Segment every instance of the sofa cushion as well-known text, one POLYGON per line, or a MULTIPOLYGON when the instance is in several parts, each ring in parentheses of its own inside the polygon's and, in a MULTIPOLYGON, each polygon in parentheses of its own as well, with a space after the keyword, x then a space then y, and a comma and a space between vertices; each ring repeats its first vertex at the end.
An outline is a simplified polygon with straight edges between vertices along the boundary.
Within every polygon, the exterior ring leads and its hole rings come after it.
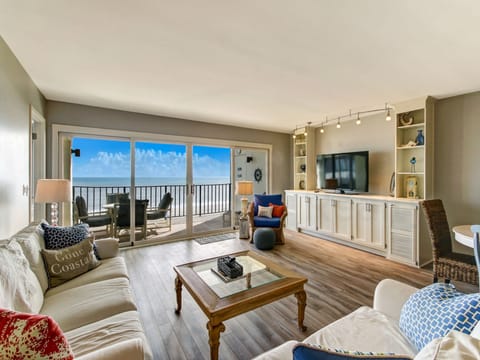
POLYGON ((276 228, 280 227, 280 218, 268 218, 257 216, 255 216, 254 219, 254 225, 257 227, 271 227, 276 228))
POLYGON ((9 310, 0 309, 0 359, 52 359, 73 360, 74 356, 66 338, 56 322, 48 316, 35 314, 20 313, 9 310))
POLYGON ((468 294, 464 294, 457 291, 452 284, 439 283, 435 283, 419 290, 411 296, 403 306, 400 317, 400 327, 408 339, 420 350, 435 338, 444 337, 450 330, 455 330, 470 334, 480 319, 480 293, 468 294))
POLYGON ((413 357, 417 352, 415 348, 403 334, 396 321, 380 312, 368 307, 364 306, 323 328, 305 339, 303 342, 313 344, 321 344, 327 347, 332 348, 346 349, 366 352, 370 351, 384 353, 388 352, 413 357))
POLYGON ((292 360, 292 353, 293 349, 299 342, 294 340, 290 340, 272 349, 271 349, 264 353, 251 360, 292 360))
POLYGON ((45 245, 43 237, 43 229, 41 228, 41 224, 29 226, 19 232, 11 238, 15 240, 21 245, 23 252, 29 263, 30 267, 37 277, 41 286, 43 293, 48 289, 48 279, 41 253, 41 249, 45 248, 45 245))
POLYGON ((38 313, 43 303, 43 291, 37 278, 30 268, 29 264, 23 253, 21 246, 15 240, 11 240, 5 244, 0 245, 0 307, 22 312, 38 313))
POLYGON ((65 334, 71 346, 76 358, 92 353, 96 351, 119 345, 131 339, 137 339, 141 340, 141 346, 137 351, 142 359, 151 357, 150 351, 147 341, 143 332, 142 326, 136 311, 129 311, 120 313, 107 318, 69 331, 65 334))
POLYGON ((409 357, 400 355, 400 356, 390 353, 363 352, 347 350, 326 348, 320 345, 300 343, 293 348, 293 360, 354 360, 358 359, 369 360, 377 359, 390 360, 413 360, 409 357))
POLYGON ((48 294, 49 296, 83 285, 100 281, 117 278, 128 278, 127 270, 124 259, 121 257, 116 257, 114 258, 106 259, 101 261, 101 264, 94 269, 78 276, 56 287, 49 289, 48 294))
POLYGON ((136 310, 136 306, 129 285, 129 281, 125 278, 116 278, 87 284, 51 295, 47 291, 41 313, 49 315, 55 319, 63 330, 67 331, 101 320, 105 319, 113 315, 126 311, 136 310))
POLYGON ((45 245, 46 249, 60 249, 68 247, 77 244, 89 236, 89 228, 88 224, 77 224, 73 226, 61 227, 63 226, 53 226, 43 223, 41 225, 44 231, 44 235, 45 245))
POLYGON ((50 250, 42 249, 42 254, 47 272, 49 283, 49 287, 52 288, 59 285, 84 273, 97 267, 100 263, 96 258, 93 251, 93 247, 91 239, 86 239, 75 245, 56 250, 50 250))

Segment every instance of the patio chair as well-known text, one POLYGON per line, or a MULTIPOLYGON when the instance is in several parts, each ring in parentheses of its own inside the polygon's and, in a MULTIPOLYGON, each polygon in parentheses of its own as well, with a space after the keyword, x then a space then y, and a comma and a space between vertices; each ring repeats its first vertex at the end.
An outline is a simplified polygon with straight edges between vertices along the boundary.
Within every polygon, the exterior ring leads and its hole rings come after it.
POLYGON ((161 222, 157 222, 155 227, 168 227, 171 231, 171 206, 173 199, 170 192, 166 192, 162 198, 157 208, 153 211, 147 213, 147 220, 155 221, 156 220, 161 220, 161 222))
POLYGON ((129 193, 108 193, 110 194, 106 194, 106 203, 109 204, 115 204, 126 203, 130 201, 129 197, 129 193))
POLYGON ((473 284, 478 284, 478 273, 474 256, 453 252, 450 229, 447 219, 446 213, 444 209, 442 200, 438 199, 432 200, 425 200, 420 203, 423 210, 428 228, 429 235, 432 243, 433 257, 433 281, 437 282, 439 277, 444 277, 450 280, 455 280, 467 282, 473 284))
POLYGON ((268 227, 274 230, 276 237, 276 244, 284 244, 285 240, 283 231, 285 219, 287 215, 287 210, 282 201, 282 194, 265 195, 255 194, 254 197, 254 201, 250 203, 247 214, 251 229, 251 242, 253 242, 253 236, 256 229, 268 227), (273 206, 274 210, 271 218, 268 217, 258 216, 258 206, 273 206))
POLYGON ((97 215, 89 215, 88 212, 86 203, 85 199, 81 196, 77 196, 75 200, 75 208, 76 220, 80 222, 88 224, 91 227, 95 227, 106 226, 106 233, 113 236, 112 232, 114 221, 110 213, 108 213, 97 215))
MULTIPOLYGON (((148 200, 135 200, 135 227, 141 227, 142 238, 146 238, 147 222, 146 211, 147 213, 148 200)), ((115 226, 115 237, 118 237, 119 230, 124 229, 130 229, 130 203, 125 203, 121 202, 118 206, 118 208, 115 226)))

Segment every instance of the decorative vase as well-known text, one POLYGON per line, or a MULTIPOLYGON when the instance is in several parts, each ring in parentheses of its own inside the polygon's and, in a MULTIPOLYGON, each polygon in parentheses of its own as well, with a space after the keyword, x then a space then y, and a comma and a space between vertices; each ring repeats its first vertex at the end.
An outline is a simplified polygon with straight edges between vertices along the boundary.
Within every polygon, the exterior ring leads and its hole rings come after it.
POLYGON ((306 170, 306 164, 301 164, 300 167, 301 172, 305 172, 306 170))
POLYGON ((422 145, 424 145, 424 138, 423 131, 424 130, 420 129, 416 131, 418 132, 416 139, 415 138, 416 144, 417 146, 422 145))

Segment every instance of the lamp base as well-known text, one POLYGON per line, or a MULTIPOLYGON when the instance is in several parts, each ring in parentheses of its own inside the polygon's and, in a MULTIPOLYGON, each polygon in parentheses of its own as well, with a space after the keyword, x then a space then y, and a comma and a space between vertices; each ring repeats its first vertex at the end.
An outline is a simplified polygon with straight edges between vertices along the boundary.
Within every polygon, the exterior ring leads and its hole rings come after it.
POLYGON ((250 238, 249 229, 249 223, 247 218, 245 217, 241 217, 239 220, 239 238, 242 239, 248 239, 250 238))
POLYGON ((56 226, 58 225, 58 204, 56 203, 51 203, 51 225, 56 226))

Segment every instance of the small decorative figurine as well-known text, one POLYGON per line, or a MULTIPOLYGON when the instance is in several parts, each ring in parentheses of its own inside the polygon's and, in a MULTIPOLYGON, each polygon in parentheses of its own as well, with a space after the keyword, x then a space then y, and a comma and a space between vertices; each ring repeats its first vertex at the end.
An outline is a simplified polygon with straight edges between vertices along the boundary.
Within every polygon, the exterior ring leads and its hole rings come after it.
POLYGON ((413 157, 410 160, 411 168, 411 172, 414 173, 415 173, 415 169, 416 159, 417 158, 413 157))

